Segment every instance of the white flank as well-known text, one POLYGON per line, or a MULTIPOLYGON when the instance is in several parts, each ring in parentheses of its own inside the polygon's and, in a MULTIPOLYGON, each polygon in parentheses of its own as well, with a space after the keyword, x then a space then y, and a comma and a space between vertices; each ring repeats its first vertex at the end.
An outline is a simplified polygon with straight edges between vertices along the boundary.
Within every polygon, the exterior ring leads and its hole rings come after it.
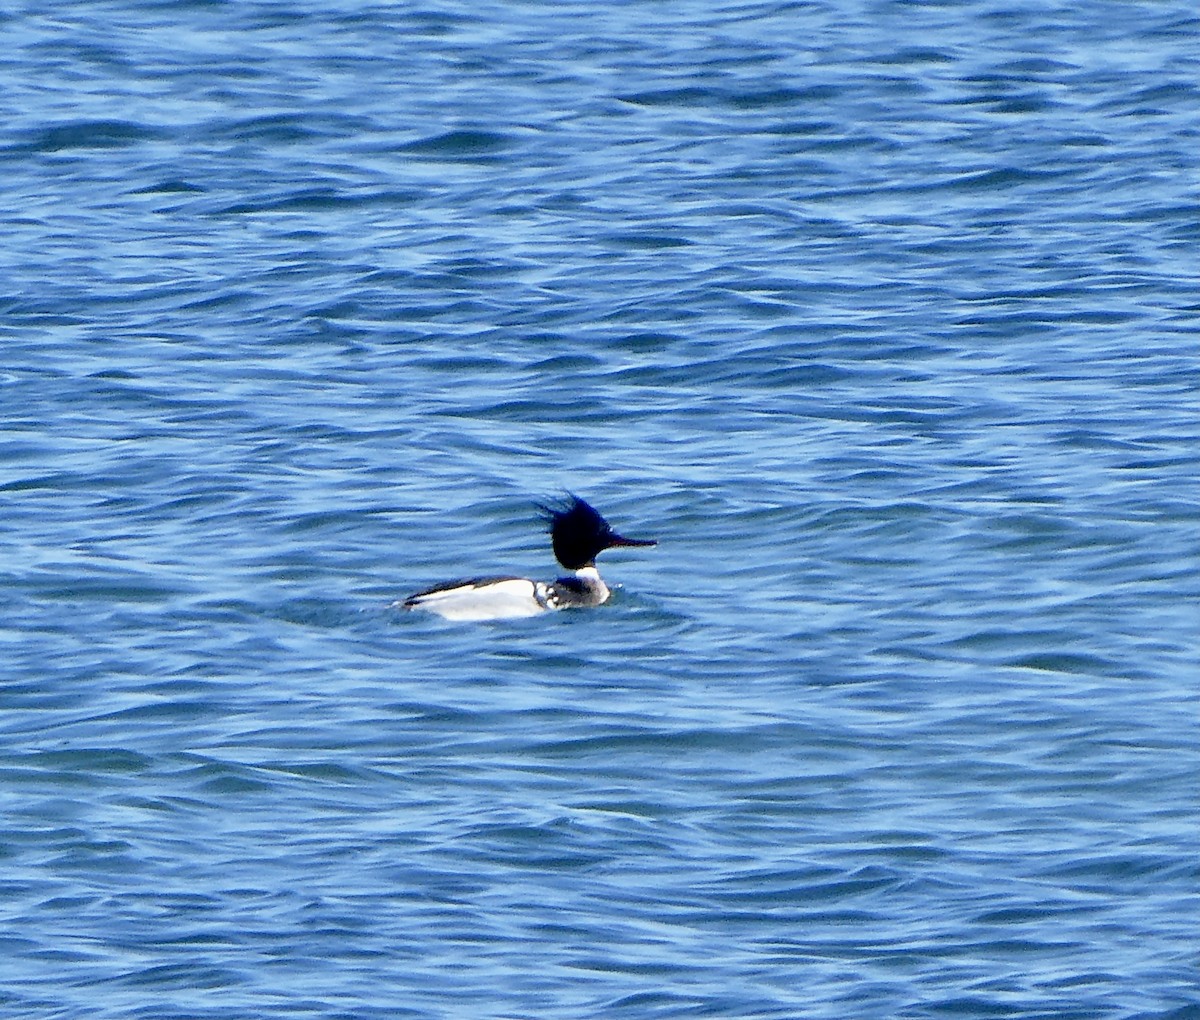
POLYGON ((534 582, 524 579, 510 579, 482 585, 467 585, 438 591, 423 595, 412 605, 413 609, 428 610, 448 620, 470 622, 535 616, 547 610, 536 599, 534 582))

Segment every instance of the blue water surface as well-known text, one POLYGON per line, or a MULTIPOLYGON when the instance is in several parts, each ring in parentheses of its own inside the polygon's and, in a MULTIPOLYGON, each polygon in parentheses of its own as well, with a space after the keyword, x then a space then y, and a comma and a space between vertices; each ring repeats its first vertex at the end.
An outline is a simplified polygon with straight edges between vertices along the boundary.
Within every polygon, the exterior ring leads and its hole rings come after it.
POLYGON ((1200 1018, 1200 565, 1200 16, 1192 0, 593 2, 24 0, 0 13, 0 571, 0 1016, 68 1020, 253 1018, 1043 1018, 1200 1018), (445 577, 498 572, 552 578, 556 569, 532 503, 567 489, 589 498, 623 531, 661 542, 601 559, 616 596, 603 608, 502 623, 452 624, 389 604, 445 577))

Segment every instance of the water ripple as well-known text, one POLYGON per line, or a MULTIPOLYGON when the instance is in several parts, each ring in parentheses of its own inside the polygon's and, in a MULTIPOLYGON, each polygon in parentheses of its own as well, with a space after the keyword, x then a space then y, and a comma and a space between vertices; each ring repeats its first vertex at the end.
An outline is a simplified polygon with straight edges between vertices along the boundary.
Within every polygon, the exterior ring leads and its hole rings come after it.
POLYGON ((34 8, 6 19, 3 312, 0 740, 6 1015, 64 1017, 821 1016, 1189 1018, 1199 1007, 1192 917, 1197 864, 1193 690, 1200 527, 1194 264, 1197 17, 1188 6, 800 4, 472 6, 242 3, 214 23, 209 4, 123 0, 96 11, 34 8), (599 611, 467 627, 388 608, 406 592, 463 572, 556 573, 534 500, 577 490, 658 549, 605 554, 614 599, 599 611))

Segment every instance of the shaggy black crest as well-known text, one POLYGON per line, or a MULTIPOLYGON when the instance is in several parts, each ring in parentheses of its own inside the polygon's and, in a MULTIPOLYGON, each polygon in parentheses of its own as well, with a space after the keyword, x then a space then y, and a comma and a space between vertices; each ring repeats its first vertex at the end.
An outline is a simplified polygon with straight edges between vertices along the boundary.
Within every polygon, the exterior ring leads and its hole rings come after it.
POLYGON ((594 565, 595 556, 607 548, 623 546, 651 546, 657 543, 653 540, 628 539, 616 533, 601 514, 584 500, 570 493, 562 502, 542 504, 539 508, 549 527, 554 555, 561 565, 572 571, 594 565))

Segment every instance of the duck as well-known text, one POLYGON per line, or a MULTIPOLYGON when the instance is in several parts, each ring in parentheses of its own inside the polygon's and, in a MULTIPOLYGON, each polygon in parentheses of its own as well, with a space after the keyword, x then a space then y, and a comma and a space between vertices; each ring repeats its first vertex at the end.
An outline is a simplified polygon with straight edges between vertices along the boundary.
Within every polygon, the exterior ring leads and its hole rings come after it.
POLYGON ((441 583, 417 592, 394 604, 406 611, 427 611, 452 621, 481 621, 530 617, 560 610, 596 607, 608 601, 612 591, 597 572, 596 559, 601 552, 611 548, 656 546, 657 540, 629 538, 617 533, 599 511, 579 496, 569 493, 562 500, 538 504, 538 511, 547 525, 554 557, 569 573, 549 582, 509 575, 496 575, 457 579, 441 583))

